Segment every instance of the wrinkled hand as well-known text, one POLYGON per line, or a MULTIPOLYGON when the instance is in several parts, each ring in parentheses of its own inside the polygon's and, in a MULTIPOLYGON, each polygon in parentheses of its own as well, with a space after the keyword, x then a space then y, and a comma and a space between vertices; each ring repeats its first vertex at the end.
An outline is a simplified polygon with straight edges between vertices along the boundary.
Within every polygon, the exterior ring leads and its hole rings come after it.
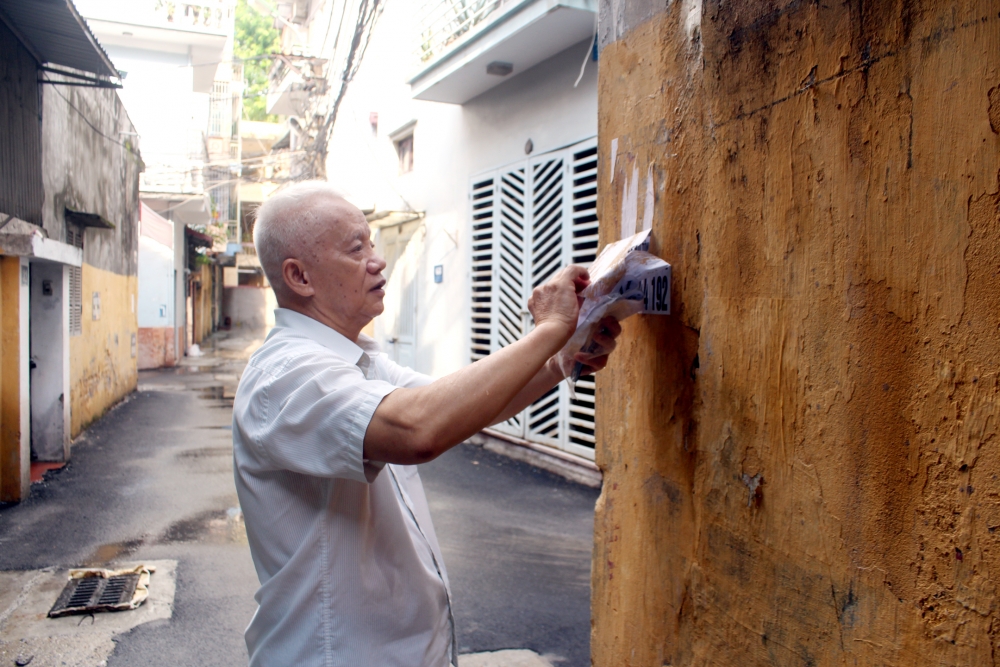
POLYGON ((534 289, 528 301, 528 308, 534 319, 536 326, 547 324, 557 324, 565 329, 567 339, 575 331, 582 298, 578 295, 589 283, 589 276, 586 270, 578 266, 567 266, 554 275, 548 282, 534 289))
POLYGON ((610 353, 616 348, 616 340, 622 330, 620 323, 614 317, 608 316, 600 320, 593 338, 595 349, 600 349, 605 353, 600 356, 596 357, 581 351, 575 355, 575 359, 584 365, 580 376, 592 375, 606 366, 610 353))

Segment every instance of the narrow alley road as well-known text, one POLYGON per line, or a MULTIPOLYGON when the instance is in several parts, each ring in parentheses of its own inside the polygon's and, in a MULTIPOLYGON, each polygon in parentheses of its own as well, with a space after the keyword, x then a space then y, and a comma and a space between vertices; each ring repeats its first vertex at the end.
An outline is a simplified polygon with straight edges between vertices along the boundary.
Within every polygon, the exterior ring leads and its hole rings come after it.
MULTIPOLYGON (((242 632, 255 610, 253 596, 257 585, 231 475, 231 402, 244 361, 260 340, 221 335, 204 358, 188 359, 177 369, 140 373, 139 390, 90 428, 75 444, 71 463, 32 487, 31 498, 19 505, 0 508, 0 665, 24 664, 43 665, 246 665, 242 632), (167 564, 152 578, 152 591, 175 570, 176 588, 172 600, 137 611, 62 621, 58 633, 45 629, 54 621, 19 612, 20 608, 51 606, 52 591, 34 583, 43 575, 57 581, 66 567, 151 562, 167 564), (148 621, 129 629, 129 615, 143 613, 148 621)), ((461 653, 529 648, 561 667, 589 666, 589 582, 594 503, 598 492, 471 445, 462 445, 421 469, 453 587, 461 653)))

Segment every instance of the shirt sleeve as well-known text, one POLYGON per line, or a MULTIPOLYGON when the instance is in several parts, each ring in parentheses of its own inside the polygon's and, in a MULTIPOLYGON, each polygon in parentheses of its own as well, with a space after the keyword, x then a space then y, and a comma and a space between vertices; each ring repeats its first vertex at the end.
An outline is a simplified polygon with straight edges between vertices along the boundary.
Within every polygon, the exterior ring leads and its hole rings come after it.
POLYGON ((402 366, 390 359, 386 355, 382 355, 381 362, 384 364, 390 383, 397 387, 410 388, 425 386, 433 382, 435 378, 418 372, 406 366, 402 366))
POLYGON ((318 362, 292 363, 295 368, 272 377, 261 393, 263 419, 252 439, 260 455, 276 468, 319 477, 344 478, 362 482, 372 482, 379 471, 368 469, 363 458, 364 437, 374 412, 384 397, 397 388, 392 383, 376 380, 366 380, 360 368, 339 360, 331 362, 329 357, 318 362))

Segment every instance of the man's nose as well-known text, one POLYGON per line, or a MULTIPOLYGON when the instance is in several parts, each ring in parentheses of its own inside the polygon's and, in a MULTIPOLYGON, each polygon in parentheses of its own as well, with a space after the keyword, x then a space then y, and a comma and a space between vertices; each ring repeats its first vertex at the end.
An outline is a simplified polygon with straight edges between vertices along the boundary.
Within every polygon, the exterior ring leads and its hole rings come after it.
POLYGON ((368 271, 373 274, 377 274, 381 272, 387 266, 387 262, 384 259, 377 255, 368 261, 368 271))

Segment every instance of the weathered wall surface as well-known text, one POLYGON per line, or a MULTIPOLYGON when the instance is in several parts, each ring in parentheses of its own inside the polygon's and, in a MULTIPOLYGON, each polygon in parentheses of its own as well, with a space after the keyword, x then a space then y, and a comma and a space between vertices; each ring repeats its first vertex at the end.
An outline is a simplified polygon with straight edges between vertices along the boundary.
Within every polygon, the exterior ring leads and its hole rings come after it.
POLYGON ((602 10, 600 78, 600 199, 603 241, 617 240, 625 177, 654 178, 653 250, 675 265, 675 316, 629 319, 617 355, 598 381, 598 463, 606 474, 597 512, 593 577, 593 653, 595 665, 1000 665, 1000 441, 1000 379, 1000 8, 992 0, 885 2, 677 2, 638 26, 605 25, 628 16, 628 0, 608 0, 602 10))
POLYGON ((114 229, 84 228, 83 248, 81 333, 70 338, 71 432, 73 437, 111 406, 133 390, 137 383, 137 315, 136 311, 139 213, 138 180, 143 164, 134 146, 135 131, 115 90, 46 85, 43 91, 42 161, 45 190, 43 225, 50 237, 66 241, 65 208, 99 215, 114 224, 114 229))
POLYGON ((176 365, 178 360, 175 345, 176 333, 174 327, 139 327, 138 332, 138 370, 153 369, 176 365))
POLYGON ((96 268, 84 262, 82 276, 83 292, 82 335, 70 337, 71 411, 71 432, 74 437, 112 406, 136 388, 138 379, 138 329, 134 306, 134 296, 138 290, 137 276, 126 276, 96 268))
POLYGON ((144 167, 135 145, 135 130, 115 90, 47 85, 43 88, 42 161, 45 192, 43 212, 43 226, 51 238, 65 240, 64 211, 66 207, 79 211, 101 215, 116 226, 113 230, 87 229, 84 245, 84 263, 123 275, 136 275, 138 258, 139 174, 144 167))
POLYGON ((199 344, 212 333, 216 324, 214 319, 216 315, 213 308, 213 296, 216 290, 216 279, 218 271, 215 265, 199 264, 191 282, 191 295, 194 319, 193 328, 193 342, 199 344))
POLYGON ((230 318, 231 327, 244 327, 251 330, 267 330, 274 326, 274 316, 273 312, 277 305, 273 290, 269 287, 239 286, 224 288, 222 302, 222 316, 230 318))
POLYGON ((0 256, 0 446, 0 502, 18 501, 27 495, 30 485, 30 403, 25 399, 29 389, 27 348, 28 344, 28 288, 23 273, 29 269, 27 261, 19 257, 0 256))

